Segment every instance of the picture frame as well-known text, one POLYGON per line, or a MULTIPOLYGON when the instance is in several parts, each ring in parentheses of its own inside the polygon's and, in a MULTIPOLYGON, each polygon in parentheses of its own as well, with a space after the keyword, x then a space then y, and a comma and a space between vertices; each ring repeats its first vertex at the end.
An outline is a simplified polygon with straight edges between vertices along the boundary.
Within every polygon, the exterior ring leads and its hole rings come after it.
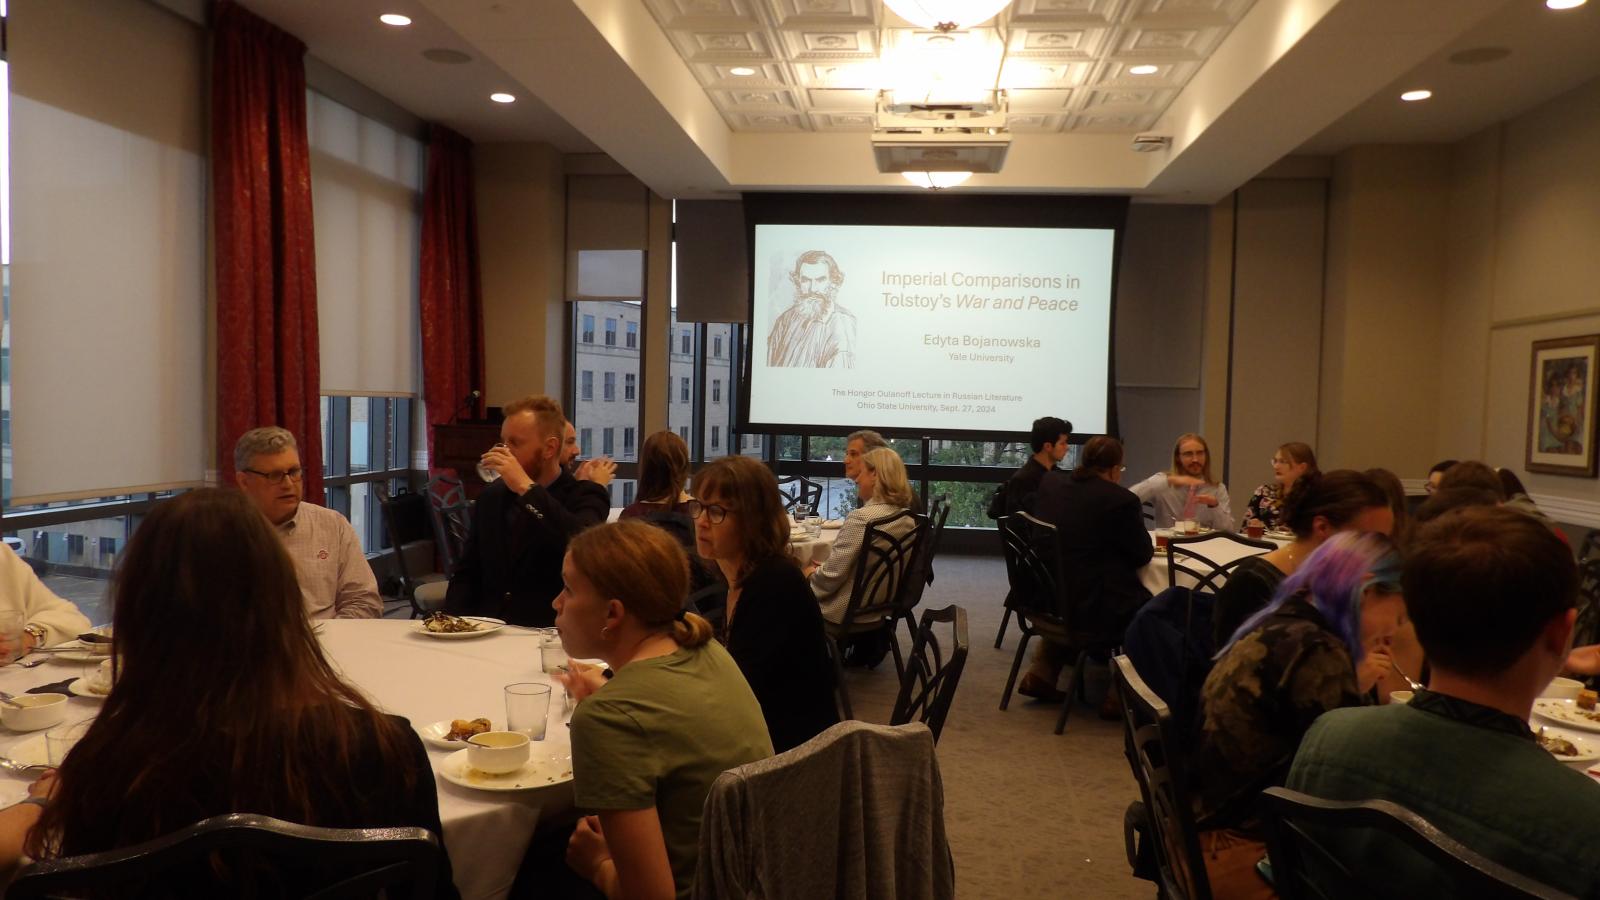
POLYGON ((1528 426, 1525 467, 1528 472, 1577 477, 1593 478, 1597 475, 1596 408, 1597 369, 1600 365, 1600 334, 1534 341, 1531 346, 1528 426))

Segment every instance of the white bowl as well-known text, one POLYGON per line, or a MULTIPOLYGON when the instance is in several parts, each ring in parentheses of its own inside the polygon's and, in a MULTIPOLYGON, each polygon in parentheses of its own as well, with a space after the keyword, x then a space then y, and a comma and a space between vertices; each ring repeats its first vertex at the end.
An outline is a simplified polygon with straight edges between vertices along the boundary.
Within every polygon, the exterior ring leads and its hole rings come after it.
POLYGON ((1540 695, 1544 698, 1561 699, 1576 699, 1583 687, 1583 683, 1574 679, 1562 677, 1555 677, 1540 695))
POLYGON ((1396 690, 1390 692, 1389 697, 1390 703, 1395 705, 1408 704, 1413 700, 1414 692, 1410 690, 1396 690))
POLYGON ((490 774, 503 774, 517 771, 526 764, 531 752, 529 736, 520 732, 502 731, 491 731, 475 735, 467 740, 468 763, 471 767, 490 774))
POLYGON ((0 704, 0 723, 15 731, 34 731, 53 727, 64 721, 67 709, 67 695, 59 693, 19 694, 13 699, 21 708, 0 704))

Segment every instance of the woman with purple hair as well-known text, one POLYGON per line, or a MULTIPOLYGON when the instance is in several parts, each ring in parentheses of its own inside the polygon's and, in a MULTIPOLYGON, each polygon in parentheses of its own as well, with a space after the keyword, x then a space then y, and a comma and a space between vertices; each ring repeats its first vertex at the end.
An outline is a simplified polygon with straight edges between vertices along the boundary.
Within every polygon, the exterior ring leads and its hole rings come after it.
POLYGON ((1387 644, 1405 612, 1400 591, 1400 561, 1390 541, 1381 534, 1344 532, 1330 537, 1278 589, 1270 603, 1243 623, 1224 646, 1202 689, 1203 726, 1190 766, 1192 796, 1213 897, 1273 897, 1270 887, 1256 873, 1255 866, 1265 853, 1259 798, 1263 789, 1282 784, 1301 740, 1313 721, 1328 709, 1359 705, 1391 663, 1387 644))

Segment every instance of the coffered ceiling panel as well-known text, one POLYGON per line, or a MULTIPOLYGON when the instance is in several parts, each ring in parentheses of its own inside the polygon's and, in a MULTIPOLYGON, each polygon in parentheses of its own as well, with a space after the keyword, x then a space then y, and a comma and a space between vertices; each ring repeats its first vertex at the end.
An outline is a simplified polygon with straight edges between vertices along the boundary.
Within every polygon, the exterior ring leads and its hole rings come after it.
MULTIPOLYGON (((1252 5, 1255 0, 1017 0, 995 20, 949 41, 909 26, 878 0, 617 0, 644 3, 730 127, 736 131, 871 131, 876 90, 901 87, 906 75, 906 49, 954 44, 972 49, 985 59, 976 88, 995 86, 1008 91, 1011 129, 1021 132, 1139 132, 1157 120, 1252 5), (1132 73, 1134 66, 1155 67, 1153 72, 1132 73)), ((926 63, 935 78, 948 78, 947 67, 926 63)))

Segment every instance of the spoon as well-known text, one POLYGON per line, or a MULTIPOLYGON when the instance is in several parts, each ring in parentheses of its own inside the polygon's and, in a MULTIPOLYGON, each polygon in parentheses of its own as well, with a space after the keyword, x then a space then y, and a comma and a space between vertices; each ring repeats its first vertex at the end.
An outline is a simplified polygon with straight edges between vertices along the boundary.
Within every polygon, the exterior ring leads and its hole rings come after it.
POLYGON ((0 757, 0 770, 24 775, 29 774, 37 770, 45 770, 52 767, 42 764, 24 764, 6 757, 0 757))
POLYGON ((1396 673, 1400 675, 1413 691, 1420 691, 1425 689, 1424 685, 1413 679, 1402 670, 1398 665, 1391 660, 1391 666, 1396 673))
POLYGON ((0 703, 10 707, 20 709, 25 707, 16 702, 14 696, 8 692, 0 691, 0 703))

